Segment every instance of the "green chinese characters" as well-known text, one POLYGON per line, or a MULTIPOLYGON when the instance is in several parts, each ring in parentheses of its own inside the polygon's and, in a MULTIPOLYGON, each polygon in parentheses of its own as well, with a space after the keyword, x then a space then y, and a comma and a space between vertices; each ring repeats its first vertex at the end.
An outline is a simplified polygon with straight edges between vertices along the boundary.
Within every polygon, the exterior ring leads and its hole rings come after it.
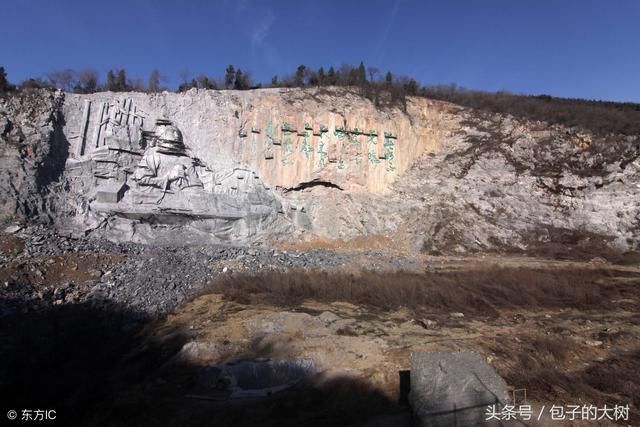
POLYGON ((319 155, 318 167, 323 167, 327 164, 328 158, 328 153, 326 149, 328 145, 328 143, 324 141, 323 134, 320 136, 319 147, 317 152, 319 155))
POLYGON ((281 160, 282 165, 285 166, 291 164, 291 154, 294 151, 292 147, 293 146, 293 142, 289 136, 285 136, 284 140, 282 142, 282 147, 283 157, 281 160))
POLYGON ((271 153, 275 138, 275 127, 270 119, 266 126, 266 137, 264 141, 265 147, 265 153, 271 153))
POLYGON ((375 145, 377 145, 377 134, 372 129, 369 134, 368 141, 368 156, 367 156, 371 164, 376 164, 380 163, 380 159, 378 159, 376 152, 375 145))
POLYGON ((387 162, 386 167, 386 171, 390 172, 395 170, 395 164, 394 160, 395 158, 394 154, 395 146, 393 140, 394 137, 391 132, 384 132, 385 135, 383 147, 385 148, 384 155, 386 162, 387 162))
POLYGON ((266 127, 266 135, 265 144, 269 150, 272 147, 276 136, 275 128, 274 124, 270 121, 269 121, 266 127))
POLYGON ((368 142, 370 144, 377 144, 377 135, 376 131, 372 129, 372 130, 369 131, 368 142))
POLYGON ((374 150, 373 149, 369 149, 368 156, 369 161, 373 164, 377 164, 380 163, 380 159, 378 159, 376 154, 374 150))
POLYGON ((359 144, 359 138, 358 140, 359 135, 363 134, 363 133, 359 128, 355 127, 354 128, 350 130, 349 134, 350 138, 350 143, 354 145, 359 144))
POLYGON ((293 142, 290 137, 286 136, 283 141, 282 145, 283 149, 283 152, 286 154, 293 153, 293 147, 292 149, 293 142))
POLYGON ((301 147, 300 151, 304 154, 307 159, 309 159, 310 155, 311 155, 313 150, 309 142, 309 138, 311 134, 311 131, 307 130, 306 132, 305 130, 305 135, 303 138, 301 147))

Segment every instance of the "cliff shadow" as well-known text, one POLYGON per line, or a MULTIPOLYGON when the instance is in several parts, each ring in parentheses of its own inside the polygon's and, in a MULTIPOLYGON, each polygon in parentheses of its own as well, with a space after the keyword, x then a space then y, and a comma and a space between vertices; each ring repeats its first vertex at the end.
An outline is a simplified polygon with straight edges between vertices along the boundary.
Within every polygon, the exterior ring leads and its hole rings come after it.
POLYGON ((54 129, 51 136, 49 153, 42 163, 38 167, 36 178, 36 183, 39 190, 42 191, 47 188, 50 184, 60 181, 65 169, 65 165, 69 155, 70 144, 63 130, 66 123, 64 114, 59 110, 54 121, 54 129))

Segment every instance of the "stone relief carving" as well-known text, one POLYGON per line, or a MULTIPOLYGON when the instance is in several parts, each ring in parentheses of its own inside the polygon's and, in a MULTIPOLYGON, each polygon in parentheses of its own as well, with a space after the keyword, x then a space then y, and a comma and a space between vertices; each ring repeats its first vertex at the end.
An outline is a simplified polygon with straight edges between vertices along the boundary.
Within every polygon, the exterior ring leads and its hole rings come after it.
POLYGON ((175 189, 181 189, 185 187, 204 187, 199 175, 211 175, 199 161, 188 156, 181 132, 171 121, 164 119, 158 119, 154 132, 144 132, 147 148, 135 171, 134 179, 139 186, 147 186, 161 189, 164 193, 158 201, 159 204, 170 186, 175 189))
POLYGON ((86 193, 89 188, 94 188, 95 196, 90 209, 93 213, 115 216, 127 221, 148 221, 171 224, 195 221, 209 233, 231 239, 247 237, 260 231, 265 223, 272 221, 283 210, 279 200, 253 171, 242 167, 211 168, 192 153, 177 125, 167 118, 157 118, 151 131, 143 129, 144 119, 141 111, 134 106, 130 99, 119 102, 103 102, 99 110, 100 122, 95 123, 91 145, 86 130, 89 126, 91 103, 83 105, 81 135, 78 141, 76 169, 89 171, 93 177, 93 186, 78 174, 78 190, 86 193))

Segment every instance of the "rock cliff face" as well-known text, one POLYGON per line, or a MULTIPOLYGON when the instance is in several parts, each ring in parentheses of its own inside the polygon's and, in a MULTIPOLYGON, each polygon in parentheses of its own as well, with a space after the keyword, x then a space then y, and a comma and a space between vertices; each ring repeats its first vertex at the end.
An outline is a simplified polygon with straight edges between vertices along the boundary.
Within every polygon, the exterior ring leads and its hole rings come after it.
POLYGON ((505 250, 549 255, 606 256, 637 250, 640 234, 640 138, 636 136, 618 136, 598 137, 558 126, 517 120, 511 117, 476 112, 449 105, 441 123, 447 133, 432 152, 426 153, 383 194, 370 197, 353 196, 334 191, 324 196, 335 201, 336 207, 313 203, 308 209, 316 219, 317 233, 327 238, 336 237, 351 239, 360 235, 384 235, 400 247, 432 253, 461 253, 469 251, 505 250))
POLYGON ((179 231, 182 242, 220 240, 239 242, 262 240, 326 240, 380 237, 385 245, 428 252, 456 252, 504 249, 541 251, 570 246, 577 251, 623 252, 637 249, 640 220, 639 196, 640 140, 637 136, 598 137, 572 129, 469 110, 447 103, 418 98, 408 100, 406 112, 396 108, 380 109, 348 89, 267 89, 248 91, 190 91, 182 94, 102 93, 87 95, 28 92, 0 100, 0 129, 4 170, 0 195, 3 199, 3 219, 48 214, 60 228, 72 233, 91 233, 114 240, 173 241, 179 231))
POLYGON ((63 110, 66 118, 65 134, 69 136, 71 144, 71 158, 83 159, 101 147, 113 132, 112 125, 118 119, 112 119, 110 124, 101 124, 121 108, 131 122, 142 123, 141 128, 151 128, 156 118, 168 118, 181 129, 188 149, 206 164, 223 167, 241 165, 249 167, 271 186, 289 189, 315 181, 327 182, 349 191, 382 192, 426 150, 439 142, 437 112, 428 101, 416 103, 408 115, 396 108, 383 111, 375 108, 371 102, 345 90, 291 89, 267 89, 248 91, 199 91, 195 89, 182 94, 101 93, 90 95, 68 94, 63 110))
POLYGON ((63 172, 65 160, 67 156, 67 148, 64 142, 64 135, 60 132, 63 119, 59 112, 64 98, 62 93, 43 92, 23 92, 14 96, 0 97, 0 221, 15 218, 25 219, 30 218, 46 219, 52 210, 51 200, 47 196, 47 188, 51 182, 57 182, 63 172))
POLYGON ((384 192, 426 150, 434 147, 438 140, 438 110, 425 100, 407 113, 395 108, 381 111, 370 102, 346 90, 305 90, 267 89, 252 91, 192 91, 182 94, 101 93, 90 95, 68 94, 61 110, 66 122, 62 130, 70 145, 65 177, 75 197, 70 198, 74 211, 71 231, 109 229, 105 237, 150 240, 159 230, 150 230, 147 224, 186 225, 197 228, 200 239, 210 236, 229 241, 240 241, 268 234, 273 236, 286 229, 312 229, 311 220, 305 211, 305 201, 292 203, 285 193, 318 186, 334 188, 351 193, 375 194, 384 192), (159 126, 171 126, 181 137, 174 151, 167 139, 163 161, 153 152, 155 143, 148 136, 156 132, 159 126), (149 177, 137 179, 143 167, 149 177), (173 176, 176 167, 184 170, 173 176))
POLYGON ((570 129, 539 123, 523 122, 507 117, 462 111, 458 113, 455 135, 447 140, 446 148, 435 155, 422 158, 407 176, 406 185, 400 190, 418 202, 423 218, 414 230, 423 236, 418 240, 425 251, 479 251, 496 248, 516 249, 554 255, 570 250, 577 254, 609 255, 637 249, 640 236, 640 141, 638 137, 611 136, 599 138, 570 129))

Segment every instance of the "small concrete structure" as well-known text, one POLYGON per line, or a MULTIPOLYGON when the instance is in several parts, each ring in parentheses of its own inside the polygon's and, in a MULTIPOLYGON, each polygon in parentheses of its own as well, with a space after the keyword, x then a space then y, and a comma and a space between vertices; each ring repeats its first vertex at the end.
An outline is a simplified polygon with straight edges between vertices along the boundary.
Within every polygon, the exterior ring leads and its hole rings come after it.
POLYGON ((96 200, 100 203, 118 203, 123 197, 126 190, 126 185, 121 182, 109 182, 98 187, 97 190, 96 200))
POLYGON ((441 352, 419 352, 411 354, 411 372, 410 376, 411 388, 409 399, 418 426, 464 426, 487 425, 486 410, 489 405, 503 406, 509 399, 506 383, 484 359, 480 354, 472 352, 459 352, 455 353, 441 352))

